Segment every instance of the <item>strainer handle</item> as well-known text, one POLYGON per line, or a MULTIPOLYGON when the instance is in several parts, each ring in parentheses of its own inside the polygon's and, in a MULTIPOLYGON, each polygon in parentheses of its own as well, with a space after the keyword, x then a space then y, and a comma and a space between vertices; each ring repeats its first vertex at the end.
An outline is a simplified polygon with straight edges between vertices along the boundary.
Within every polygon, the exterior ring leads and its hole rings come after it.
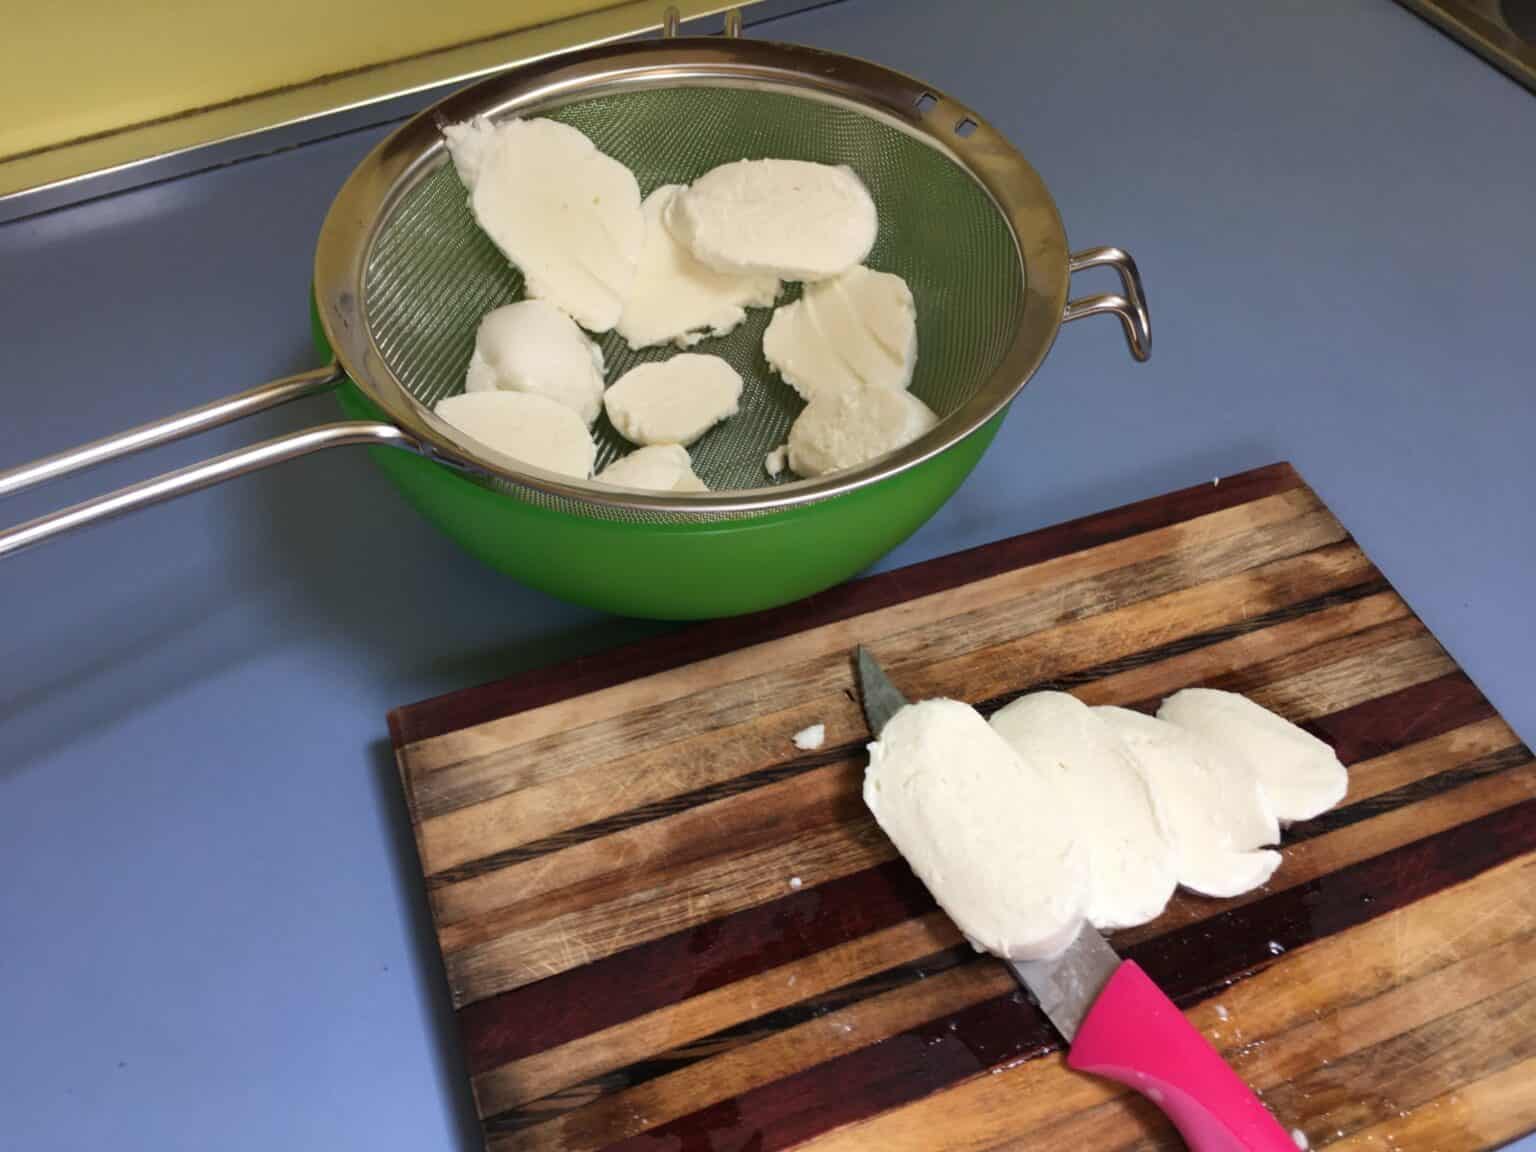
MULTIPOLYGON (((0 531, 0 558, 65 533, 326 448, 360 444, 387 445, 421 451, 419 443, 396 426, 383 422, 355 421, 334 423, 295 432, 157 476, 0 531)), ((227 398, 0 473, 0 497, 23 491, 47 480, 87 470, 95 465, 219 426, 334 386, 343 378, 339 367, 333 365, 273 381, 227 398)))
POLYGON ((1144 291, 1136 264, 1130 254, 1116 247, 1098 247, 1071 254, 1068 267, 1072 273, 1096 267, 1111 267, 1119 274, 1123 294, 1104 294, 1067 301, 1063 317, 1063 323, 1094 315, 1113 314, 1119 317, 1133 358, 1142 363, 1150 358, 1152 335, 1144 291))

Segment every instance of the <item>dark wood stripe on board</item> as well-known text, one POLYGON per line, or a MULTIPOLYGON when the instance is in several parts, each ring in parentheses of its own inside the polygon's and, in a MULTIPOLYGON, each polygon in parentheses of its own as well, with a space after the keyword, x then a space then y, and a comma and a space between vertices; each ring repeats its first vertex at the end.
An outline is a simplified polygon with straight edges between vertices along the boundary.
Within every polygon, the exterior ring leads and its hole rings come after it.
POLYGON ((1289 463, 1279 463, 1231 477, 1219 485, 1199 484, 1172 493, 837 587, 798 603, 745 617, 694 625, 666 635, 429 700, 389 713, 393 745, 398 748, 525 710, 583 694, 908 600, 1229 508, 1300 487, 1300 477, 1289 463))
POLYGON ((586 1106, 603 1097, 643 1084, 859 1003, 895 991, 967 964, 985 964, 991 962, 965 943, 899 966, 718 1031, 660 1054, 579 1083, 520 1107, 484 1118, 487 1131, 513 1132, 586 1106))
MULTIPOLYGON (((607 1146, 633 1151, 653 1147, 777 1150, 936 1092, 987 1069, 1044 1054, 1060 1044, 1041 1015, 1023 996, 1010 994, 751 1090, 607 1146)), ((1329 936, 1430 895, 1536 848, 1536 800, 1531 800, 1390 852, 1175 933, 1145 941, 1126 950, 1181 1007, 1195 1002, 1267 964, 1286 951, 1329 936)))
POLYGON ((464 1007, 459 1015, 471 1075, 777 967, 838 944, 925 914, 933 908, 931 897, 900 860, 719 919, 464 1007))

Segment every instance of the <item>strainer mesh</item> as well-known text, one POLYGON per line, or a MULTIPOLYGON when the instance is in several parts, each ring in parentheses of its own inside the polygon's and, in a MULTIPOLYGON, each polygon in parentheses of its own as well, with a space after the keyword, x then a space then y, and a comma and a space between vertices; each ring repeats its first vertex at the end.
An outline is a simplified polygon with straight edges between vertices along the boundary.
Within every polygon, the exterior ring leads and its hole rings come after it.
MULTIPOLYGON (((942 417, 954 412, 986 380, 1000 361, 1017 325, 1023 298, 1023 271, 1010 228, 990 198, 966 171, 940 151, 873 117, 815 99, 780 92, 709 85, 648 89, 572 102, 546 114, 582 130, 604 152, 632 168, 643 195, 664 184, 689 182, 716 165, 743 158, 778 157, 851 165, 868 186, 879 210, 879 235, 868 265, 903 276, 917 306, 918 358, 912 390, 942 417)), ((522 297, 522 278, 475 225, 458 175, 446 161, 406 194, 380 228, 369 254, 364 293, 369 329, 388 366, 418 402, 428 406, 461 389, 478 322, 487 311, 522 297)), ((772 310, 753 309, 745 323, 723 338, 705 340, 691 350, 722 356, 744 379, 741 411, 691 446, 695 470, 713 490, 761 488, 772 484, 762 467, 765 454, 783 442, 803 403, 764 362, 760 344, 772 310)), ((698 517, 606 507, 547 495, 506 481, 487 481, 510 495, 572 514, 624 520, 663 521, 698 517)), ((666 359, 676 352, 670 346, 633 352, 615 332, 600 338, 610 384, 637 363, 666 359)), ((602 416, 595 429, 599 468, 633 449, 602 416)), ((800 286, 790 284, 780 304, 796 297, 800 286)))

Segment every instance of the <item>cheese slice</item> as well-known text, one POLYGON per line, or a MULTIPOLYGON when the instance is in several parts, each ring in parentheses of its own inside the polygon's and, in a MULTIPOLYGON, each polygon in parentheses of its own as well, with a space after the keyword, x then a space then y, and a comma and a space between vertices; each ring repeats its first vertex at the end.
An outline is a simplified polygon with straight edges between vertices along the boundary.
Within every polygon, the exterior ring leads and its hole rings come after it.
POLYGON ((1280 853, 1262 847, 1279 842, 1279 826, 1248 764, 1225 755, 1192 732, 1150 716, 1122 708, 1105 706, 1092 709, 1124 742, 1139 766, 1173 850, 1178 882, 1190 890, 1212 897, 1231 897, 1254 889, 1268 880, 1280 863, 1280 853))
POLYGON ((1162 703, 1157 717, 1199 734, 1225 754, 1247 765, 1255 775, 1274 814, 1283 825, 1312 818, 1337 804, 1347 792, 1348 772, 1327 744, 1240 694, 1192 687, 1173 694, 1162 703))
POLYGON ((708 491, 707 485, 693 472, 688 451, 679 444, 660 444, 640 448, 608 465, 597 477, 599 481, 622 487, 655 491, 696 492, 708 491))
POLYGON ((527 299, 493 310, 480 321, 464 387, 469 392, 499 390, 539 393, 573 410, 591 427, 602 410, 604 364, 601 351, 569 317, 543 299, 527 299))
POLYGON ((724 272, 769 274, 782 279, 812 281, 834 276, 864 261, 874 243, 878 226, 877 209, 867 189, 851 168, 795 160, 763 159, 732 162, 707 172, 670 202, 665 221, 677 239, 705 264, 724 272))
POLYGON ((936 698, 908 706, 892 717, 870 749, 863 793, 867 807, 942 908, 976 947, 1010 959, 1037 959, 1054 955, 1069 945, 1079 929, 1088 890, 1087 863, 1070 820, 1062 819, 1063 802, 1046 767, 1013 749, 968 704, 936 698))
POLYGON ((477 223, 523 275, 527 294, 548 300, 590 331, 604 333, 615 326, 636 279, 645 229, 638 185, 629 168, 602 153, 579 130, 550 119, 511 119, 496 124, 481 116, 443 129, 455 167, 470 193, 469 204, 477 223))
POLYGON ((917 357, 916 312, 912 294, 902 277, 858 266, 832 279, 806 286, 801 298, 776 309, 762 340, 765 359, 807 401, 832 389, 845 389, 861 383, 902 390, 910 385, 917 357))
POLYGON ((727 361, 715 356, 683 353, 664 361, 639 365, 623 375, 605 394, 604 403, 610 420, 624 438, 641 445, 691 444, 716 423, 736 413, 742 389, 741 378, 727 361))
POLYGON ((1089 865, 1089 888, 1085 915, 1096 927, 1106 930, 1143 924, 1159 916, 1177 883, 1173 852, 1154 809, 1151 793, 1127 747, 1105 721, 1075 697, 1061 692, 1035 692, 1011 703, 992 715, 991 724, 1019 754, 1047 766, 1066 810, 1055 818, 1061 823, 1074 823, 1085 844, 1089 865))
POLYGON ((497 391, 458 394, 442 399, 433 410, 440 418, 481 444, 516 461, 544 470, 585 479, 591 475, 597 449, 584 421, 569 408, 537 393, 497 391))
POLYGON ((790 429, 787 445, 788 466, 801 477, 813 477, 851 468, 895 450, 920 437, 938 422, 934 413, 909 392, 861 383, 820 394, 806 406, 790 429))
POLYGON ((746 307, 771 307, 780 291, 780 280, 770 273, 738 273, 718 271, 700 262, 672 234, 662 218, 681 185, 667 185, 656 189, 643 201, 644 239, 636 278, 624 305, 616 330, 635 349, 671 343, 686 349, 707 336, 725 336, 743 321, 746 307))

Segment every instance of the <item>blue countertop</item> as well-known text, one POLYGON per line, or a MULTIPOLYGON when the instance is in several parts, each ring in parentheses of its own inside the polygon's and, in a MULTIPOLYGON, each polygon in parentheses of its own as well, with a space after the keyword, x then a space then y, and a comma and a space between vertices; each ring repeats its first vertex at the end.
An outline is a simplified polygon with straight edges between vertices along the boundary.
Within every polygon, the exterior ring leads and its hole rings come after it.
MULTIPOLYGON (((655 631, 555 602, 485 570, 412 514, 361 453, 325 454, 41 547, 0 563, 0 1145, 22 1149, 475 1148, 469 1105, 386 738, 387 708, 655 631)), ((860 54, 925 78, 984 112, 1026 152, 1054 190, 1074 245, 1118 244, 1135 253, 1146 278, 1157 341, 1150 365, 1132 365, 1112 320, 1069 326, 988 456, 958 497, 884 564, 901 565, 1278 459, 1292 460, 1520 733, 1536 737, 1532 691, 1536 387, 1531 340, 1536 260, 1536 98, 1388 0, 1348 2, 1019 5, 844 2, 777 20, 759 33, 860 54)), ((383 131, 373 128, 0 227, 0 361, 7 411, 0 423, 0 469, 311 364, 305 300, 314 241, 331 195, 383 131)), ((164 467, 332 416, 322 398, 4 502, 8 523, 164 467)))

